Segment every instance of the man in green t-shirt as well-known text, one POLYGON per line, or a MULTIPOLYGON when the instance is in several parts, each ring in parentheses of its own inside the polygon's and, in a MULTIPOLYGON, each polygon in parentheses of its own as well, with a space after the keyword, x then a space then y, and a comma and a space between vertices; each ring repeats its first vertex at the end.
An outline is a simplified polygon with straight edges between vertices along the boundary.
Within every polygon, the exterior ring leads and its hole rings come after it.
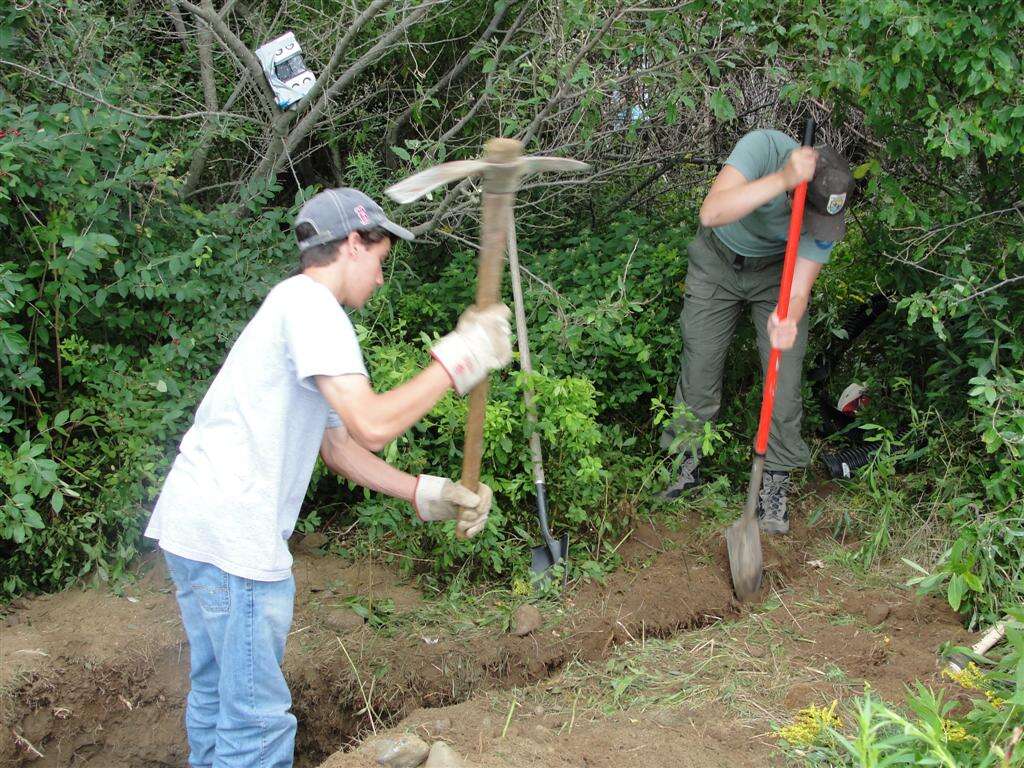
POLYGON ((807 306, 814 280, 845 231, 845 205, 854 182, 847 162, 832 146, 802 147, 794 139, 776 130, 754 130, 739 140, 711 187, 700 209, 700 229, 688 248, 689 260, 681 322, 684 347, 674 400, 686 406, 686 413, 669 424, 660 438, 662 447, 680 449, 678 477, 663 495, 674 499, 700 482, 698 445, 678 438, 717 416, 721 405, 722 377, 727 350, 744 305, 750 305, 763 370, 772 346, 785 350, 780 367, 764 476, 758 507, 759 524, 766 533, 786 533, 789 529, 787 498, 790 470, 808 465, 810 452, 799 431, 802 417, 801 370, 807 342, 807 306), (791 193, 802 181, 810 181, 787 320, 781 322, 775 314, 791 210, 791 193))

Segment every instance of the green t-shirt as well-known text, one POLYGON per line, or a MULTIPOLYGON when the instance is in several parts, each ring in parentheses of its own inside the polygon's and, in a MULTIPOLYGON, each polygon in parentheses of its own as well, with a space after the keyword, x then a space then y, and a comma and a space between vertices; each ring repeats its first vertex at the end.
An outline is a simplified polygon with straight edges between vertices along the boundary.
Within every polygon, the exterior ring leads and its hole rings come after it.
MULTIPOLYGON (((784 253, 788 234, 791 206, 788 196, 784 192, 737 221, 714 228, 714 232, 727 247, 745 257, 761 257, 776 256, 784 253)), ((775 172, 783 167, 793 149, 799 146, 798 142, 780 131, 763 129, 750 132, 740 139, 725 163, 734 167, 750 182, 775 172)), ((823 264, 827 263, 834 243, 816 240, 804 231, 799 244, 798 256, 823 264)))

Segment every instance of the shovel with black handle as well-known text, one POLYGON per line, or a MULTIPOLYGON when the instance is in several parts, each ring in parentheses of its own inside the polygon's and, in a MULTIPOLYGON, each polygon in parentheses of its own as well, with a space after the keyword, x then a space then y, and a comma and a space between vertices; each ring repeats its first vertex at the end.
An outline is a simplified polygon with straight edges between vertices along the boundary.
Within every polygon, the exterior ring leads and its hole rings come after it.
MULTIPOLYGON (((754 448, 753 462, 744 511, 740 519, 726 530, 726 538, 732 582, 737 597, 743 602, 751 598, 760 590, 763 573, 763 558, 756 510, 758 497, 762 482, 779 366, 781 362, 782 350, 772 347, 767 368, 758 430, 754 448)), ((794 191, 777 311, 780 321, 787 317, 800 237, 808 183, 803 181, 794 191)), ((807 119, 802 146, 812 146, 814 139, 815 125, 813 119, 807 119)))
POLYGON ((548 518, 548 508, 541 442, 537 424, 538 420, 533 388, 529 380, 532 368, 518 258, 517 242, 514 222, 510 222, 508 233, 508 255, 514 304, 517 340, 520 357, 520 365, 527 378, 524 388, 524 397, 527 419, 532 429, 529 442, 535 487, 537 516, 544 544, 532 548, 531 571, 539 583, 546 583, 550 578, 550 572, 553 567, 562 562, 563 589, 567 582, 569 537, 567 532, 558 540, 551 533, 548 518))

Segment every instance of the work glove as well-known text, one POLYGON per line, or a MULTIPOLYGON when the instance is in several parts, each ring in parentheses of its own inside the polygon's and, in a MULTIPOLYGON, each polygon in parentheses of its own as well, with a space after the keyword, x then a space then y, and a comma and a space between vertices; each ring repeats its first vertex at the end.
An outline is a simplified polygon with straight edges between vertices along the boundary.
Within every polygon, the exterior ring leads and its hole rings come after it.
POLYGON ((489 516, 489 512, 492 502, 492 492, 489 486, 479 482, 477 494, 480 502, 474 507, 460 507, 457 516, 458 521, 456 529, 456 537, 460 539, 471 539, 485 528, 489 516))
POLYGON ((486 526, 492 499, 491 489, 483 483, 479 484, 478 492, 474 493, 464 486, 445 478, 428 475, 418 475, 414 496, 413 505, 420 519, 427 522, 443 521, 457 519, 456 535, 460 538, 471 538, 486 526))
POLYGON ((790 317, 781 321, 774 310, 769 317, 768 324, 768 334, 772 348, 777 348, 784 351, 792 348, 795 344, 798 333, 798 322, 790 317))
POLYGON ((431 350, 431 354, 442 366, 448 374, 456 391, 461 395, 466 394, 487 376, 490 371, 508 365, 512 357, 511 343, 510 314, 508 307, 501 303, 482 309, 471 307, 463 312, 454 331, 441 339, 431 350))

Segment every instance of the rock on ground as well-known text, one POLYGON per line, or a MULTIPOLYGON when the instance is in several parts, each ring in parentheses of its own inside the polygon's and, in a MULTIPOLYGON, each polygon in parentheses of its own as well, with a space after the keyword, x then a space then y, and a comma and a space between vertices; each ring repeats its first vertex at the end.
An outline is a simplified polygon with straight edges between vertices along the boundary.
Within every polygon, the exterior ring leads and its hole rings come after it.
POLYGON ((331 609, 324 615, 323 620, 325 627, 338 634, 345 634, 353 631, 363 626, 365 622, 363 618, 347 607, 331 609))
POLYGON ((431 752, 427 744, 420 737, 410 734, 405 734, 398 737, 381 739, 375 746, 378 764, 392 768, 416 768, 421 765, 431 752))
POLYGON ((540 612, 535 606, 526 604, 519 607, 514 614, 512 633, 515 636, 522 637, 528 635, 540 627, 542 621, 540 612))
POLYGON ((455 751, 442 741, 437 741, 432 745, 426 762, 422 768, 467 768, 465 764, 455 751))
POLYGON ((876 603, 868 608, 865 613, 866 618, 869 624, 875 626, 880 624, 889 616, 891 609, 887 604, 881 603, 876 603))

